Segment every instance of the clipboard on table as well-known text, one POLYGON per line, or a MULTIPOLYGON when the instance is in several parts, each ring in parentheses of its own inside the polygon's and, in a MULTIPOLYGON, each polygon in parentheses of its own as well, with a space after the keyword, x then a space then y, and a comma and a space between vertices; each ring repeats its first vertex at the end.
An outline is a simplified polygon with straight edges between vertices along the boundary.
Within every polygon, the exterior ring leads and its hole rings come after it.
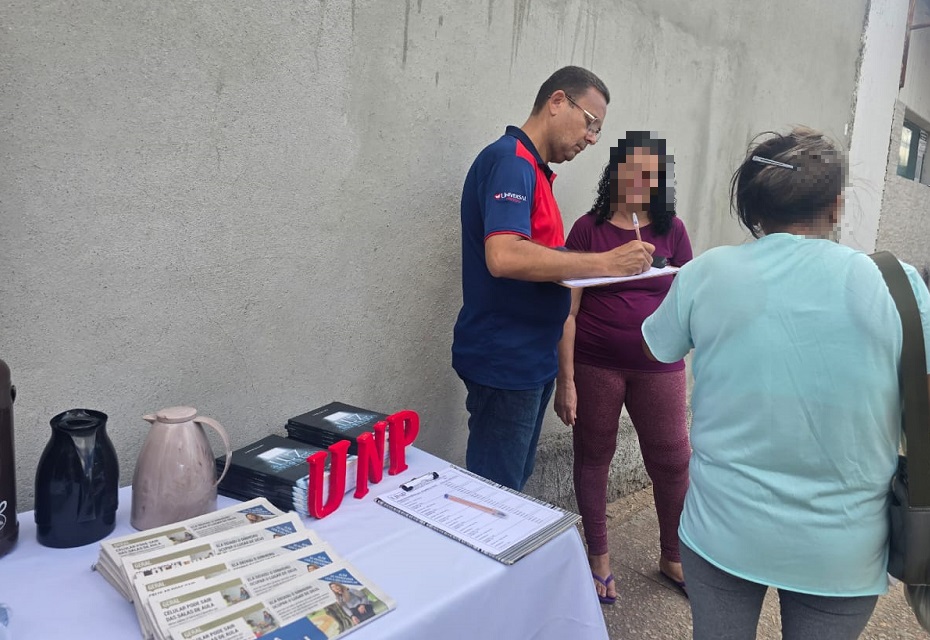
POLYGON ((511 565, 577 523, 580 516, 498 484, 451 464, 447 468, 407 481, 395 490, 387 492, 376 499, 377 503, 505 564, 511 565))

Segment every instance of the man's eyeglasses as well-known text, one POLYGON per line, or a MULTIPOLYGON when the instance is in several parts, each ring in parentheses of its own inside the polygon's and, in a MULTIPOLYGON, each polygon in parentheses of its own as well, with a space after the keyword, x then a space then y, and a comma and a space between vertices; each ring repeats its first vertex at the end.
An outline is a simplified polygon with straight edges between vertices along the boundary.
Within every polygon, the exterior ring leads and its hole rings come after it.
POLYGON ((587 122, 587 128, 588 132, 594 135, 598 140, 601 134, 601 129, 599 125, 599 119, 578 104, 572 97, 567 94, 565 94, 568 101, 574 106, 581 110, 583 113, 587 122))

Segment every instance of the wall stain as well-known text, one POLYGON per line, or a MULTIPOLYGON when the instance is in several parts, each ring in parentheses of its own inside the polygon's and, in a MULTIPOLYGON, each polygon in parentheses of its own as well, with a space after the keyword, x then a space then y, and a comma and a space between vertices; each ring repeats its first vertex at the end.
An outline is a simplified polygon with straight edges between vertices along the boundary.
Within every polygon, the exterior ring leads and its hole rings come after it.
POLYGON ((316 70, 319 71, 321 67, 320 58, 320 47, 322 43, 325 19, 326 4, 326 0, 320 0, 320 17, 316 35, 313 53, 316 67, 316 70))
POLYGON ((581 32, 583 15, 583 9, 579 8, 579 9, 575 25, 574 35, 572 39, 572 46, 571 53, 569 57, 569 61, 575 63, 576 47, 579 41, 581 32))
POLYGON ((532 0, 514 0, 513 31, 512 40, 511 63, 511 70, 516 59, 520 43, 522 39, 524 29, 527 24, 532 0))
POLYGON ((596 21, 589 3, 585 8, 585 24, 584 47, 582 53, 582 65, 586 67, 590 67, 590 60, 593 55, 593 37, 592 30, 596 21))
POLYGON ((597 34, 597 26, 599 21, 596 16, 592 21, 592 30, 591 39, 590 56, 589 60, 588 65, 594 67, 596 46, 597 34))
POLYGON ((439 82, 439 74, 438 70, 435 74, 435 85, 438 86, 439 82))
POLYGON ((494 0, 489 0, 488 9, 488 27, 490 27, 492 23, 493 19, 493 12, 494 0))
POLYGON ((417 10, 418 14, 421 13, 422 9, 422 0, 418 0, 417 3, 417 10))
POLYGON ((442 15, 440 15, 438 19, 438 23, 439 27, 442 27, 443 23, 443 19, 444 20, 442 15))
POLYGON ((406 0, 405 16, 403 38, 402 68, 405 68, 408 50, 408 41, 409 23, 411 4, 411 0, 406 0))
POLYGON ((356 0, 351 0, 351 29, 353 33, 355 32, 356 10, 356 0))
POLYGON ((579 8, 575 23, 574 35, 572 39, 572 47, 569 59, 571 63, 576 64, 579 53, 577 49, 579 43, 581 44, 580 61, 581 66, 592 66, 594 61, 594 55, 596 44, 598 18, 590 0, 579 8))

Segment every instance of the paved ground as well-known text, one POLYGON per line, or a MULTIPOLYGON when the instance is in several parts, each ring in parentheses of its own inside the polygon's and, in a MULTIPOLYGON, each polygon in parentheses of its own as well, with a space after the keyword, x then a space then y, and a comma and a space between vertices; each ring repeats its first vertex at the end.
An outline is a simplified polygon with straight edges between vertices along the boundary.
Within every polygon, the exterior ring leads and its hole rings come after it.
MULTIPOLYGON (((690 640, 690 611, 687 601, 673 585, 658 573, 658 528, 650 488, 620 499, 608 506, 608 522, 613 571, 618 583, 618 599, 613 606, 602 606, 612 640, 634 640, 643 639, 690 640)), ((913 640, 930 638, 919 626, 905 601, 899 585, 880 599, 874 614, 861 638, 865 640, 913 640)), ((768 640, 781 638, 775 593, 769 591, 760 622, 757 638, 768 640)))

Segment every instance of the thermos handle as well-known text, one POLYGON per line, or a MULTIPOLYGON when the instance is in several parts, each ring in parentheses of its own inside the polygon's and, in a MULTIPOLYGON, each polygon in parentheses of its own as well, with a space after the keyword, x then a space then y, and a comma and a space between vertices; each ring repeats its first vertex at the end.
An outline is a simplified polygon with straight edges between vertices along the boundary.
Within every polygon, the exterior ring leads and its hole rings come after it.
POLYGON ((225 459, 225 465, 222 473, 213 486, 218 486, 226 474, 231 463, 232 453, 228 436, 225 430, 219 422, 207 417, 197 416, 193 421, 198 424, 205 424, 215 430, 220 436, 224 444, 226 452, 225 459))

